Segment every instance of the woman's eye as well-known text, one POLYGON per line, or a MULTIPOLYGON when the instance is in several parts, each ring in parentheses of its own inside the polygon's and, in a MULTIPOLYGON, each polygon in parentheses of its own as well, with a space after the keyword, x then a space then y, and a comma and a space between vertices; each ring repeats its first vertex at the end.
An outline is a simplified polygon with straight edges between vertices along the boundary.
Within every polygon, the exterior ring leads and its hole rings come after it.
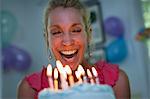
POLYGON ((51 31, 51 34, 55 36, 56 34, 56 36, 61 34, 63 32, 59 31, 51 31))
POLYGON ((56 35, 62 33, 59 31, 57 32, 52 32, 53 35, 56 35))
POLYGON ((73 29, 72 32, 75 33, 81 32, 81 29, 79 28, 77 29, 73 29))

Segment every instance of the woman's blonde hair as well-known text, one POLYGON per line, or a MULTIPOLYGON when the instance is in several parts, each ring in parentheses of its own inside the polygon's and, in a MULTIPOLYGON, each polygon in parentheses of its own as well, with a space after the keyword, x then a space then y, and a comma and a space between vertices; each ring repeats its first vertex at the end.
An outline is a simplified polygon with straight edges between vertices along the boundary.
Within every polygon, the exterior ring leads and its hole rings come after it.
POLYGON ((84 26, 88 39, 92 38, 91 37, 91 33, 90 24, 90 19, 85 7, 79 0, 50 0, 46 9, 45 8, 44 23, 44 36, 46 41, 47 47, 47 49, 49 45, 48 38, 48 28, 47 30, 48 25, 49 15, 52 10, 58 7, 62 7, 67 8, 71 7, 76 9, 79 10, 82 15, 83 19, 83 20, 85 27, 84 26))

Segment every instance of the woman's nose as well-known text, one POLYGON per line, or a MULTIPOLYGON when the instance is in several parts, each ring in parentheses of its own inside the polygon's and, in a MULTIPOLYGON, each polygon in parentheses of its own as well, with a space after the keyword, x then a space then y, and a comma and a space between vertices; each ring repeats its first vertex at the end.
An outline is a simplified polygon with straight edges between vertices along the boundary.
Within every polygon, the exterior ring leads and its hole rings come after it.
POLYGON ((73 44, 73 40, 72 36, 68 33, 67 33, 63 35, 63 42, 62 40, 63 45, 68 46, 73 44))

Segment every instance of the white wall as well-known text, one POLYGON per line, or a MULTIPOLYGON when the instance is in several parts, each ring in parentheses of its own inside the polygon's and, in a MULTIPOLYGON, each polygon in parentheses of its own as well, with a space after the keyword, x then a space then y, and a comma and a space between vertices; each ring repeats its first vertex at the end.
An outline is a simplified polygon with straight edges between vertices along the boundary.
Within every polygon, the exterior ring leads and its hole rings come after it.
POLYGON ((135 36, 138 31, 145 26, 144 25, 142 14, 142 10, 141 7, 140 0, 100 0, 101 2, 103 14, 105 19, 111 16, 115 16, 119 18, 123 21, 125 28, 125 37, 128 48, 128 56, 126 60, 124 62, 120 63, 120 68, 121 68, 126 71, 127 75, 129 76, 131 88, 132 96, 134 95, 132 94, 137 95, 143 97, 142 99, 147 99, 148 97, 148 85, 146 72, 146 68, 148 65, 148 55, 147 50, 143 43, 139 43, 139 42, 135 40, 135 36))
POLYGON ((12 41, 12 45, 13 44, 30 53, 30 54, 32 58, 32 64, 30 69, 26 72, 21 72, 12 70, 12 71, 3 73, 3 99, 16 99, 16 90, 19 81, 23 78, 25 74, 40 70, 41 69, 43 65, 47 64, 47 59, 45 47, 45 43, 43 38, 42 25, 43 8, 39 5, 37 0, 32 0, 34 1, 28 0, 3 0, 3 9, 7 10, 12 12, 17 19, 18 25, 17 31, 14 35, 14 40, 12 41))

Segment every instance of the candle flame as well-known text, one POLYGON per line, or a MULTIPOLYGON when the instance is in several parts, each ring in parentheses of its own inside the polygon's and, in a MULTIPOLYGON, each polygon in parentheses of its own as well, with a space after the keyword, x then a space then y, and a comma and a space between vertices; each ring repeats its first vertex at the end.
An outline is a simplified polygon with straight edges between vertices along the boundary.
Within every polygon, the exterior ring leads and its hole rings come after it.
POLYGON ((54 79, 58 79, 58 71, 56 67, 54 70, 54 79))
POLYGON ((69 75, 73 74, 72 73, 71 69, 68 64, 67 66, 66 64, 65 69, 66 73, 69 75))
POLYGON ((58 60, 56 61, 56 65, 57 67, 59 72, 62 73, 63 69, 63 67, 62 63, 58 60))
POLYGON ((95 67, 92 67, 92 71, 94 76, 97 77, 98 75, 97 71, 96 71, 95 67))
POLYGON ((87 69, 87 74, 89 78, 92 78, 92 75, 89 69, 87 69))
POLYGON ((56 65, 57 67, 59 72, 63 75, 65 79, 67 79, 67 75, 63 67, 62 63, 58 60, 56 61, 56 65))
POLYGON ((52 68, 51 64, 48 64, 47 69, 47 76, 52 76, 52 68))
POLYGON ((79 71, 75 71, 76 79, 77 77, 78 81, 77 83, 80 84, 82 83, 81 73, 79 71))
POLYGON ((75 74, 78 80, 80 78, 80 74, 79 71, 75 71, 75 74))
POLYGON ((77 70, 79 70, 77 71, 81 73, 81 75, 85 75, 85 72, 82 66, 80 65, 79 65, 77 70))

